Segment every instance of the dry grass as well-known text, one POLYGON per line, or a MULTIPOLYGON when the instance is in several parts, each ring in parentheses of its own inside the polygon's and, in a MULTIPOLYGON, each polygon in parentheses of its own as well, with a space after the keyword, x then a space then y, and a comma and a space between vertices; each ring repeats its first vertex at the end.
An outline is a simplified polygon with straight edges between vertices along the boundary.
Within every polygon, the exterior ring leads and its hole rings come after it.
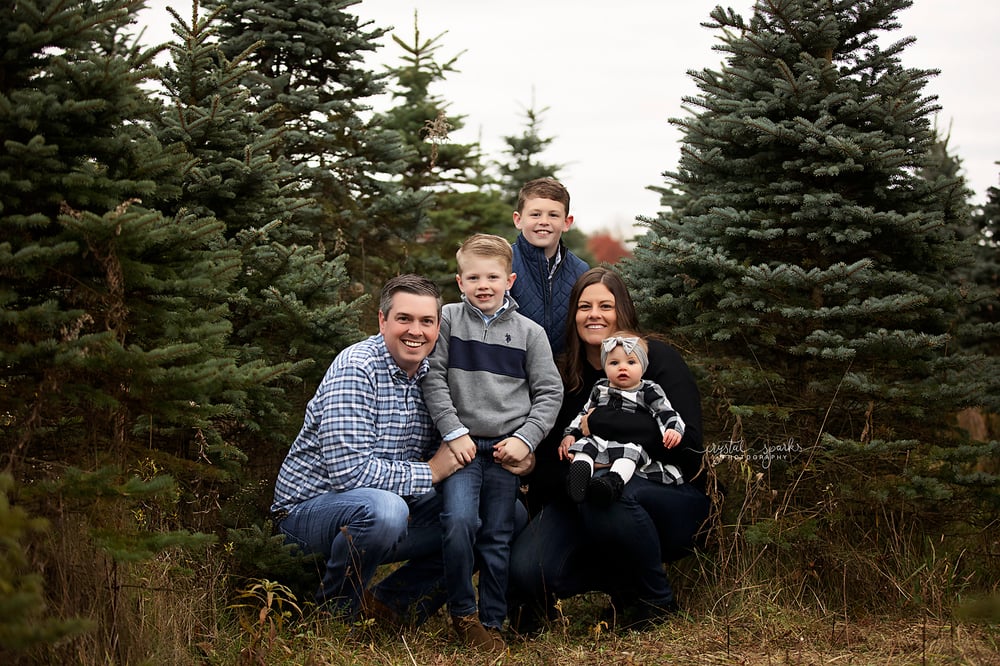
POLYGON ((655 664, 824 665, 871 665, 955 664, 983 666, 1000 664, 997 629, 931 619, 879 618, 850 619, 773 609, 766 613, 733 614, 728 617, 683 615, 648 632, 613 633, 594 623, 604 601, 601 595, 587 595, 563 602, 563 619, 541 637, 523 641, 512 639, 505 654, 489 657, 460 648, 453 640, 443 616, 436 616, 424 627, 392 635, 381 634, 366 626, 349 627, 328 620, 305 621, 284 636, 277 636, 264 653, 239 655, 238 645, 206 655, 205 664, 261 663, 342 666, 349 664, 400 665, 488 664, 569 666, 655 664))
POLYGON ((1000 542, 994 527, 934 537, 906 515, 875 510, 873 524, 814 508, 804 517, 824 527, 814 533, 798 529, 803 513, 787 512, 777 522, 774 509, 757 499, 773 496, 754 486, 744 490, 706 549, 667 568, 684 612, 655 629, 640 633, 610 631, 598 621, 609 600, 601 593, 583 595, 561 602, 561 617, 542 636, 529 640, 510 639, 507 652, 490 658, 458 646, 443 610, 421 628, 387 635, 368 625, 348 625, 307 610, 303 619, 290 590, 268 580, 237 581, 227 543, 186 555, 180 550, 164 551, 150 561, 115 564, 91 541, 88 522, 69 514, 55 521, 47 539, 35 551, 39 570, 45 571, 53 616, 80 616, 93 622, 95 630, 54 645, 44 645, 13 663, 0 654, 0 663, 109 665, 300 666, 490 664, 583 666, 613 664, 862 665, 941 665, 1000 666, 1000 583, 996 575, 1000 542), (984 613, 994 624, 957 620, 962 602, 980 596, 994 601, 984 613), (750 540, 749 530, 769 523, 768 541, 750 540))
MULTIPOLYGON (((591 593, 560 602, 561 617, 541 636, 528 640, 510 639, 507 653, 490 658, 464 649, 455 642, 443 610, 422 627, 388 635, 364 624, 348 625, 314 612, 279 614, 278 610, 296 607, 263 595, 235 603, 222 557, 208 555, 198 562, 162 554, 153 561, 120 570, 111 578, 101 565, 108 560, 84 562, 92 548, 70 548, 88 541, 81 532, 56 530, 63 572, 75 572, 59 589, 80 591, 80 596, 64 603, 96 622, 100 629, 26 657, 25 663, 130 664, 236 666, 254 664, 301 666, 490 664, 583 666, 611 664, 868 665, 941 665, 1000 666, 1000 634, 995 611, 992 625, 957 620, 952 606, 975 590, 955 587, 951 558, 871 561, 867 584, 848 583, 830 592, 814 571, 799 583, 788 573, 789 563, 767 557, 768 551, 744 547, 736 556, 724 549, 688 558, 668 568, 684 612, 657 628, 640 633, 611 631, 597 620, 609 601, 605 594, 591 593), (108 589, 108 580, 118 581, 114 589, 108 589)), ((996 582, 979 591, 997 594, 996 582)))

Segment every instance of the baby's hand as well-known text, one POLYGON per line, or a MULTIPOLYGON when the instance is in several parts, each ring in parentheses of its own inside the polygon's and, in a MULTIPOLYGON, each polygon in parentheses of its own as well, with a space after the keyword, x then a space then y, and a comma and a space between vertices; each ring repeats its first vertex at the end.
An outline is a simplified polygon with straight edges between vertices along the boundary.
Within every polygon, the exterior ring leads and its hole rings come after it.
POLYGON ((518 463, 525 459, 531 451, 527 444, 518 437, 509 437, 494 445, 494 459, 501 463, 518 463))
POLYGON ((569 452, 569 447, 576 442, 576 438, 571 435, 567 435, 561 440, 558 451, 559 451, 559 460, 570 460, 572 456, 569 452))
POLYGON ((663 442, 665 448, 672 448, 681 442, 682 436, 678 431, 669 428, 664 435, 663 442))
POLYGON ((470 463, 475 458, 476 452, 476 446, 470 435, 466 434, 447 442, 447 444, 456 457, 464 465, 470 463))

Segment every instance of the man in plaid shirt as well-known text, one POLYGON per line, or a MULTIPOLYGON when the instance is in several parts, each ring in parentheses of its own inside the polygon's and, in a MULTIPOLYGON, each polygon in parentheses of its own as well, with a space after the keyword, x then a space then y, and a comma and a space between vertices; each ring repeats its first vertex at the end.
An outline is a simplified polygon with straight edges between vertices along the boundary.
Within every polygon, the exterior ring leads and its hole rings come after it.
POLYGON ((327 556, 326 569, 315 599, 327 608, 352 618, 362 613, 385 620, 411 610, 422 620, 443 601, 433 593, 442 582, 440 500, 432 486, 456 471, 462 464, 442 441, 425 407, 421 386, 439 331, 441 303, 439 290, 430 280, 410 274, 391 279, 381 291, 378 334, 344 349, 335 359, 307 407, 303 427, 287 454, 276 481, 272 517, 288 542, 298 544, 304 551, 327 556), (371 592, 366 588, 381 563, 408 561, 371 592))

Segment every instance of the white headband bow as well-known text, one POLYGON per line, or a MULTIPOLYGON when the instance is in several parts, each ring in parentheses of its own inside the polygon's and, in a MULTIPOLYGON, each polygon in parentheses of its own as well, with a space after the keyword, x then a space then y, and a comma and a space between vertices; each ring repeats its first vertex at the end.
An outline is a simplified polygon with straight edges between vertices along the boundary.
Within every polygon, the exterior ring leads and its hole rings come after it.
POLYGON ((648 366, 648 358, 646 353, 640 344, 640 339, 637 337, 628 337, 614 336, 603 339, 601 347, 601 364, 604 365, 608 354, 617 346, 621 345, 626 354, 636 354, 644 371, 648 366))

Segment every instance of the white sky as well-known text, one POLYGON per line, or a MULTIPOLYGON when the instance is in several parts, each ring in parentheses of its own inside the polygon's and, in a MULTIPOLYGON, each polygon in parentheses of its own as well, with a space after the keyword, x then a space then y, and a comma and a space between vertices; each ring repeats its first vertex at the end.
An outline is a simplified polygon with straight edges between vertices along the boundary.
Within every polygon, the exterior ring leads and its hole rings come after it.
MULTIPOLYGON (((504 137, 523 133, 526 108, 542 109, 540 135, 555 139, 540 159, 565 166, 558 175, 570 191, 576 224, 587 234, 603 229, 628 239, 636 215, 654 216, 659 208, 658 196, 646 188, 664 183, 661 173, 676 167, 680 134, 667 120, 688 115, 681 107, 681 97, 699 92, 686 71, 720 67, 724 55, 712 49, 718 34, 701 26, 717 3, 750 18, 753 0, 616 0, 601 3, 584 0, 364 0, 348 9, 379 27, 393 27, 403 42, 412 43, 415 7, 422 41, 444 33, 436 58, 439 63, 459 54, 457 70, 432 92, 451 103, 447 112, 464 117, 465 127, 452 135, 456 142, 480 141, 488 157, 501 158, 504 137)), ((996 0, 919 0, 898 16, 902 27, 892 35, 893 41, 912 35, 918 40, 901 54, 904 66, 942 70, 924 90, 939 97, 938 128, 951 134, 950 151, 961 159, 976 202, 984 201, 987 187, 1000 185, 1000 92, 996 70, 1000 57, 1000 2, 996 0)), ((161 9, 169 4, 185 17, 190 15, 190 0, 150 0, 150 41, 170 40, 169 17, 161 9)), ((370 65, 399 64, 404 51, 387 36, 370 65)))

